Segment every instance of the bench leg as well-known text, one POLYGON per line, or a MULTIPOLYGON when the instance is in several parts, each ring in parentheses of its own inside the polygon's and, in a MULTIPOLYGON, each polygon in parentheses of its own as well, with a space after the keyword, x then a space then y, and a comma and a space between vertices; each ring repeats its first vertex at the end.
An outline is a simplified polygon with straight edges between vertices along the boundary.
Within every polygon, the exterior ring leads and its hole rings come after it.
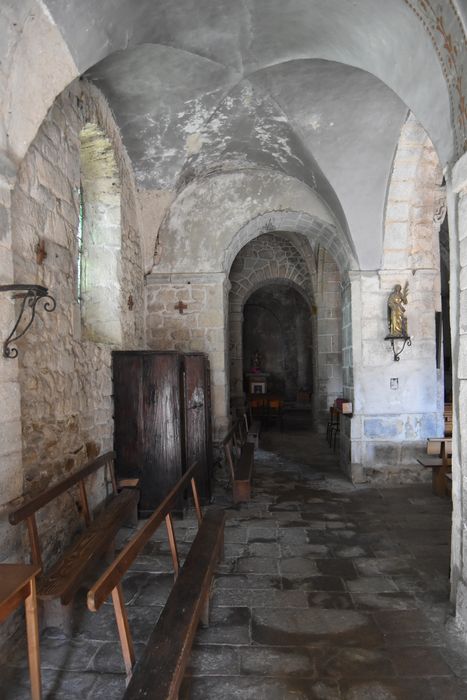
POLYGON ((135 659, 134 649, 126 611, 121 583, 119 583, 112 591, 112 598, 120 640, 124 662, 128 682, 131 677, 135 659))
POLYGON ((250 501, 251 495, 251 481, 243 481, 235 482, 234 480, 233 489, 233 499, 234 503, 245 502, 250 501))
POLYGON ((432 489, 434 494, 438 496, 442 497, 446 496, 445 469, 442 467, 432 467, 432 489))
POLYGON ((25 602, 28 653, 32 700, 41 700, 41 674, 39 650, 39 628, 35 578, 30 579, 30 593, 25 602))

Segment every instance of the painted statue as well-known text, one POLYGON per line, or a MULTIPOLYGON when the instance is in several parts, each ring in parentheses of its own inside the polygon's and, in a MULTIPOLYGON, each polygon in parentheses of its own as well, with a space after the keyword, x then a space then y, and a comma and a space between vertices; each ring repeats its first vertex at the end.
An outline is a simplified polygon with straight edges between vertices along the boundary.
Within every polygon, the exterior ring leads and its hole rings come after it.
POLYGON ((389 335, 395 337, 407 337, 407 320, 405 316, 405 305, 407 304, 408 286, 408 282, 406 282, 403 290, 400 284, 395 285, 393 290, 388 298, 388 317, 389 335))

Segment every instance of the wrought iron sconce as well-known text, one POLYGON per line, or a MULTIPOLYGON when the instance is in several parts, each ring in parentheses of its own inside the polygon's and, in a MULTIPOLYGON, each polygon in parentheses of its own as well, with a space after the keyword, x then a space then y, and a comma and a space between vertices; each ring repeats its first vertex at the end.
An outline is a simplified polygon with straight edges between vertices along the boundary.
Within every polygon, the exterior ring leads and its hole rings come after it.
POLYGON ((28 284, 11 284, 9 285, 0 285, 0 292, 14 292, 12 299, 21 299, 20 311, 13 328, 7 339, 3 342, 3 356, 6 358, 16 358, 18 354, 17 348, 9 346, 25 334, 31 325, 35 317, 37 304, 40 299, 44 300, 44 308, 46 312, 51 312, 55 310, 56 306, 56 302, 54 298, 49 295, 47 288, 40 285, 28 284), (18 331, 26 309, 30 311, 30 317, 23 329, 18 331))
POLYGON ((393 353, 394 357, 394 361, 399 361, 402 353, 406 346, 410 347, 412 344, 410 336, 386 336, 384 340, 390 340, 393 353), (396 350, 395 341, 402 341, 402 346, 399 351, 396 350))

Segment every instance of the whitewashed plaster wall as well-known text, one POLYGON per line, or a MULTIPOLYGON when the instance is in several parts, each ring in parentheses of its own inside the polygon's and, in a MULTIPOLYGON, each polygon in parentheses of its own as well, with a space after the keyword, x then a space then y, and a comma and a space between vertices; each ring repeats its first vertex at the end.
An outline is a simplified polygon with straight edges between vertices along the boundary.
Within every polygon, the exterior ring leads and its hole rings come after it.
MULTIPOLYGON (((16 465, 14 480, 9 472, 1 474, 2 508, 4 515, 9 502, 24 492, 32 493, 82 464, 86 459, 112 447, 113 437, 111 370, 111 346, 86 341, 81 336, 79 311, 76 298, 77 239, 80 173, 80 131, 86 123, 95 122, 112 141, 120 177, 121 216, 120 313, 124 347, 141 347, 144 341, 143 273, 139 239, 140 227, 132 170, 108 106, 97 89, 78 80, 59 97, 51 108, 20 166, 11 198, 11 219, 14 281, 41 284, 48 287, 58 304, 55 312, 46 313, 39 302, 36 319, 28 332, 18 343, 18 361, 2 360, 2 374, 9 372, 9 367, 18 367, 22 430, 20 437, 21 458, 16 465), (47 256, 41 263, 36 256, 36 249, 42 240, 47 256), (130 293, 135 306, 130 310, 125 304, 130 293)), ((54 514, 47 513, 41 524, 46 543, 45 562, 53 549, 57 554, 57 522, 61 522, 60 530, 67 531, 77 518, 67 499, 54 514)), ((21 558, 22 551, 8 545, 10 528, 3 519, 1 557, 21 558)), ((6 440, 12 440, 8 426, 4 426, 6 440)), ((99 488, 91 502, 103 493, 99 488)), ((13 312, 13 302, 5 302, 13 312)), ((18 439, 15 426, 14 445, 18 439)))
POLYGON ((352 475, 355 480, 419 480, 427 476, 416 461, 417 454, 424 449, 425 437, 443 434, 443 397, 440 389, 441 371, 436 364, 435 312, 441 310, 439 267, 439 210, 443 194, 441 189, 442 173, 435 151, 423 129, 411 115, 402 130, 391 177, 386 213, 384 256, 382 270, 375 272, 351 273, 352 327, 353 338, 354 416, 351 423, 352 455, 352 475), (405 348, 399 362, 394 362, 389 342, 383 339, 387 332, 387 299, 395 284, 410 283, 407 308, 408 330, 413 345, 405 348))
POLYGON ((149 348, 155 350, 178 350, 184 352, 195 351, 208 353, 210 361, 211 379, 211 393, 214 440, 221 439, 227 430, 229 422, 226 349, 228 294, 230 285, 224 273, 193 273, 165 275, 153 273, 146 278, 146 308, 147 342, 149 348), (178 310, 179 301, 186 307, 178 310))
POLYGON ((222 173, 193 181, 182 190, 168 210, 159 230, 160 256, 152 271, 156 273, 217 272, 223 271, 228 273, 235 257, 244 244, 259 234, 271 230, 270 225, 276 230, 296 231, 307 236, 311 231, 310 216, 315 224, 313 234, 316 241, 321 242, 333 253, 341 267, 348 265, 349 260, 355 261, 350 246, 335 217, 316 192, 299 180, 271 170, 252 169, 244 171, 222 173), (274 212, 280 213, 281 227, 274 219, 274 212))

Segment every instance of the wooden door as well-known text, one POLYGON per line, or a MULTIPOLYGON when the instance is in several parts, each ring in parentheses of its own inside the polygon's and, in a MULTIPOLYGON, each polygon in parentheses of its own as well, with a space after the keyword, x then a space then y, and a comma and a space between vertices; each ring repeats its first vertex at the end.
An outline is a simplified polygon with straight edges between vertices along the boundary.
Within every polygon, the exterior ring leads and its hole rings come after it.
POLYGON ((184 443, 181 372, 181 355, 175 352, 134 351, 134 352, 113 352, 114 405, 115 409, 114 445, 117 454, 116 469, 119 477, 139 477, 141 493, 139 511, 143 517, 149 515, 160 503, 171 488, 182 475, 184 468, 184 443))
POLYGON ((116 471, 119 478, 142 477, 142 467, 144 460, 144 427, 142 393, 142 378, 143 358, 141 354, 135 353, 113 352, 114 429, 114 448, 116 452, 116 471))
POLYGON ((145 511, 152 511, 159 504, 182 475, 184 469, 181 380, 181 356, 177 353, 149 353, 144 356, 143 365, 143 380, 144 450, 143 470, 140 510, 143 515, 145 511))

